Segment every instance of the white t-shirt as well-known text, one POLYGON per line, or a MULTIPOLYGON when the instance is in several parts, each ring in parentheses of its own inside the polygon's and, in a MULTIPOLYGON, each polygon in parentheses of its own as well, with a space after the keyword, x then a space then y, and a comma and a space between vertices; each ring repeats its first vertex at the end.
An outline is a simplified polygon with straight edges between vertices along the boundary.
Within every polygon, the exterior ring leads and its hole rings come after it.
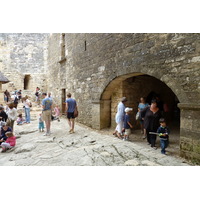
POLYGON ((25 108, 30 108, 30 105, 29 107, 30 103, 30 101, 31 100, 27 99, 26 100, 24 103, 25 108))
POLYGON ((17 112, 16 108, 12 108, 14 109, 9 109, 7 115, 8 113, 8 118, 12 120, 16 120, 17 118, 17 112))

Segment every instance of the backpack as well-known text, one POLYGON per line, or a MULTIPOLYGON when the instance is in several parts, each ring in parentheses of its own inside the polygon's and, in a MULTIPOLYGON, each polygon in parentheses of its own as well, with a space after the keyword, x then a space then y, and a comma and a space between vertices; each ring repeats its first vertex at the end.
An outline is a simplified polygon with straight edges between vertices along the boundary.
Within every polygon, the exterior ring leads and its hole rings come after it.
POLYGON ((14 104, 18 104, 18 99, 19 98, 15 97, 14 102, 14 104))

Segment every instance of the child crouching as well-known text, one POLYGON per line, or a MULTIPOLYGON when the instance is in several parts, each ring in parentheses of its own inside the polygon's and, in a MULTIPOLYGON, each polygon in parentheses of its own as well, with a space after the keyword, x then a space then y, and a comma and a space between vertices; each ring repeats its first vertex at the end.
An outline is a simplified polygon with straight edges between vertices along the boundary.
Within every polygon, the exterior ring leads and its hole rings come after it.
POLYGON ((6 132, 7 139, 6 140, 6 141, 1 143, 2 151, 3 152, 5 152, 9 149, 13 148, 16 144, 16 138, 13 134, 12 132, 6 132))
POLYGON ((22 116, 22 114, 19 114, 17 120, 16 119, 17 125, 21 125, 25 123, 25 120, 22 116))
POLYGON ((132 124, 130 122, 130 112, 134 109, 130 108, 126 107, 128 108, 125 108, 125 114, 126 112, 124 119, 124 127, 125 131, 123 140, 126 141, 129 139, 129 135, 131 134, 131 129, 129 128, 133 128, 132 124))

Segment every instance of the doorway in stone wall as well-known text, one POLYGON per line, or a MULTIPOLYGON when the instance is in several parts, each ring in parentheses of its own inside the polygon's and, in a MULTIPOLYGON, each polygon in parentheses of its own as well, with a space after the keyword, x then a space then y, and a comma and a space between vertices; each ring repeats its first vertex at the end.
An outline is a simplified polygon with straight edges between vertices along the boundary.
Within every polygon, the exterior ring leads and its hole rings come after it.
POLYGON ((25 75, 24 80, 24 90, 29 90, 30 88, 30 82, 31 76, 29 75, 25 75))
MULTIPOLYGON (((115 120, 115 115, 117 111, 117 106, 120 101, 121 97, 125 96, 129 99, 125 106, 133 108, 133 111, 130 117, 133 124, 134 128, 130 137, 130 140, 136 143, 144 144, 146 146, 147 142, 142 139, 142 135, 140 129, 140 122, 135 120, 135 116, 137 112, 140 97, 146 97, 147 102, 150 103, 153 98, 158 97, 162 101, 163 107, 162 111, 166 119, 167 119, 168 125, 171 130, 170 140, 170 144, 169 148, 172 154, 177 155, 179 154, 180 127, 180 111, 177 105, 179 102, 178 98, 175 94, 165 83, 158 79, 149 75, 140 73, 136 73, 134 74, 130 74, 119 77, 110 82, 108 86, 105 89, 101 96, 101 128, 108 128, 109 126, 109 130, 112 134, 112 130, 114 130, 116 125, 115 120)), ((159 145, 159 138, 157 138, 157 145, 159 145)))
POLYGON ((62 102, 62 112, 63 116, 65 114, 66 102, 65 104, 66 96, 66 89, 62 89, 61 104, 62 102))

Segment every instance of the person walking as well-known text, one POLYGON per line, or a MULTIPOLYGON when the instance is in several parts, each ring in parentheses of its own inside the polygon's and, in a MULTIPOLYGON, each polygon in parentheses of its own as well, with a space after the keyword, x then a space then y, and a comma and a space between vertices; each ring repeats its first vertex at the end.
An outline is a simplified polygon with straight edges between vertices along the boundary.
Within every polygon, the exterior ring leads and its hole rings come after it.
POLYGON ((170 130, 167 126, 166 124, 166 120, 163 118, 162 118, 158 121, 160 122, 160 126, 157 131, 158 135, 159 133, 160 140, 161 152, 162 154, 166 154, 166 150, 165 150, 168 146, 169 142, 169 138, 170 130))
POLYGON ((70 128, 69 133, 75 133, 74 129, 75 123, 75 112, 79 111, 78 110, 77 104, 75 99, 71 98, 71 93, 69 93, 67 94, 66 105, 66 110, 68 122, 70 128))
POLYGON ((125 105, 124 105, 127 100, 127 98, 125 97, 123 97, 117 107, 117 113, 115 117, 115 120, 117 124, 115 131, 113 134, 114 136, 115 134, 118 138, 122 139, 122 132, 124 120, 125 112, 125 105))
POLYGON ((10 93, 9 93, 7 89, 6 89, 4 93, 4 100, 6 104, 9 100, 10 93))
POLYGON ((124 127, 123 127, 125 131, 124 133, 124 137, 123 139, 124 141, 128 141, 129 140, 129 136, 131 133, 131 128, 133 128, 133 126, 130 121, 130 114, 133 109, 128 107, 126 108, 125 109, 125 114, 126 112, 124 119, 124 127))
POLYGON ((159 125, 159 120, 162 116, 160 111, 158 107, 157 106, 157 101, 152 99, 150 107, 147 107, 141 111, 141 117, 144 118, 144 127, 146 130, 148 144, 150 144, 152 148, 154 148, 156 151, 157 147, 155 145, 156 139, 156 135, 154 134, 149 134, 149 132, 157 132, 157 130, 160 124, 159 125))
POLYGON ((43 97, 42 104, 42 117, 45 122, 46 128, 46 133, 42 134, 45 136, 49 135, 51 134, 50 130, 51 126, 51 122, 52 108, 52 101, 49 97, 48 98, 46 93, 42 93, 42 99, 43 97))

